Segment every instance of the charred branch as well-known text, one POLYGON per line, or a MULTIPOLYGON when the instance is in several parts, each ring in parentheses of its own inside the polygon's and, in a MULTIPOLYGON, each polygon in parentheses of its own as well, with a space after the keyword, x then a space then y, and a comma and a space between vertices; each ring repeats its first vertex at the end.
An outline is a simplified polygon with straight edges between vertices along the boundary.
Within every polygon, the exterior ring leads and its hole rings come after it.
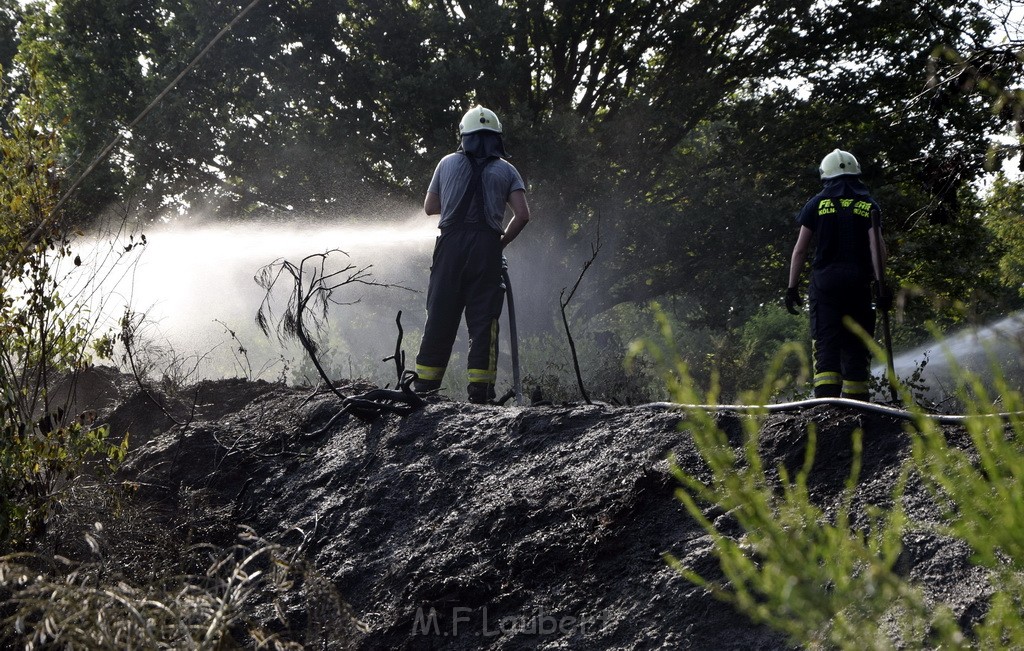
POLYGON ((332 392, 342 400, 348 397, 339 391, 323 367, 319 357, 319 346, 315 338, 323 334, 326 329, 330 305, 350 305, 359 301, 340 301, 334 292, 347 285, 360 284, 369 286, 392 287, 369 279, 371 265, 362 267, 349 263, 334 271, 328 271, 327 264, 332 254, 349 255, 338 249, 332 249, 321 253, 305 256, 296 264, 284 259, 279 259, 261 268, 254 279, 265 292, 256 316, 256 324, 266 336, 270 337, 271 323, 274 319, 272 308, 273 291, 283 277, 290 279, 289 295, 284 312, 274 328, 281 343, 291 339, 297 340, 309 356, 318 373, 332 392))
POLYGON ((566 310, 580 285, 585 274, 595 260, 601 248, 600 227, 600 219, 598 220, 596 241, 591 244, 592 255, 584 265, 576 281, 566 297, 566 288, 563 288, 560 294, 560 310, 572 357, 574 369, 580 391, 587 404, 593 404, 586 390, 582 377, 575 343, 571 333, 566 310))

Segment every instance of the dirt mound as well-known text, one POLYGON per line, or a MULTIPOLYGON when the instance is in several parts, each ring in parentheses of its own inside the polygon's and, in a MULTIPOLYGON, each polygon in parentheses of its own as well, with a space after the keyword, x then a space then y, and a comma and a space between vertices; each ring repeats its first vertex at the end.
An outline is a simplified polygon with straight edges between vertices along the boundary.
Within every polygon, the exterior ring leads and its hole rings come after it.
MULTIPOLYGON (((334 396, 226 380, 206 387, 207 404, 187 426, 165 427, 131 454, 121 473, 140 485, 137 498, 164 515, 199 506, 213 523, 202 531, 217 544, 229 543, 236 525, 248 525, 265 537, 294 541, 367 627, 355 640, 361 649, 678 648, 784 648, 783 637, 746 619, 679 576, 662 559, 667 552, 706 575, 717 572, 710 539, 672 496, 676 486, 666 458, 671 454, 689 472, 703 473, 703 466, 678 414, 653 409, 582 406, 514 408, 436 401, 406 419, 386 415, 371 424, 346 416, 332 420, 341 405, 334 396)), ((770 416, 760 431, 766 464, 800 465, 809 421, 818 424, 818 452, 809 489, 820 504, 835 503, 851 468, 851 431, 865 427, 863 467, 857 501, 886 504, 910 446, 902 423, 878 415, 861 416, 838 408, 817 408, 804 413, 770 416)), ((934 535, 915 535, 906 541, 904 570, 969 620, 985 610, 986 582, 968 563, 968 551, 934 535)), ((160 429, 150 404, 128 401, 109 417, 160 429)), ((922 488, 911 485, 907 500, 913 518, 927 522, 936 514, 922 488)), ((288 626, 301 631, 310 621, 302 603, 291 603, 288 626)), ((719 415, 720 426, 739 440, 742 416, 719 415)), ((707 513, 725 524, 727 514, 707 513)))

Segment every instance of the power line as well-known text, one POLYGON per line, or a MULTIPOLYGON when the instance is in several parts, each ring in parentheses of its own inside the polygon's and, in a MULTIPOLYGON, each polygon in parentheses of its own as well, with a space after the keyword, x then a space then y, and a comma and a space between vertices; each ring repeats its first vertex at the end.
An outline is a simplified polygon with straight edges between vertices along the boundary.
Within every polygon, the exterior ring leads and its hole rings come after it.
POLYGON ((195 67, 224 35, 228 32, 252 9, 263 0, 253 0, 244 8, 212 38, 209 42, 192 60, 149 104, 126 128, 119 131, 82 172, 60 198, 54 207, 29 237, 16 258, 15 262, 21 259, 29 249, 39 238, 61 208, 84 180, 102 161, 106 159, 114 148, 123 138, 123 133, 129 132, 143 120, 164 98, 175 87, 179 81, 195 67))

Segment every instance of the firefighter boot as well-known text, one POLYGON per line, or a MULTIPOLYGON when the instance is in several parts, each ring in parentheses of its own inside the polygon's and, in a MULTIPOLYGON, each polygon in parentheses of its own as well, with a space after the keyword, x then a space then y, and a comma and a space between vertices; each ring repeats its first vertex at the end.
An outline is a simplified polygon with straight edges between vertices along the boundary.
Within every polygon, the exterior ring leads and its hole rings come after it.
POLYGON ((467 385, 467 390, 469 402, 476 404, 489 404, 493 402, 496 396, 494 385, 487 383, 474 382, 467 385))
POLYGON ((441 380, 430 380, 416 379, 414 382, 412 387, 414 392, 421 395, 435 391, 441 388, 441 380))

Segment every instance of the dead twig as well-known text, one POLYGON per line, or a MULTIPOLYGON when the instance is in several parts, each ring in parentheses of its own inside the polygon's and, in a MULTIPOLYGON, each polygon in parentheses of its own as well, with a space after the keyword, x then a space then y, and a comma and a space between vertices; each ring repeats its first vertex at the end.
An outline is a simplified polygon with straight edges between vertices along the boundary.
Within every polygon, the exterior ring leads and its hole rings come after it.
POLYGON ((561 314, 571 353, 578 386, 586 404, 593 404, 586 390, 582 377, 575 343, 571 333, 566 311, 568 306, 575 294, 585 274, 595 260, 601 248, 600 225, 600 220, 598 220, 596 241, 591 243, 592 256, 584 265, 574 285, 566 297, 566 287, 562 289, 560 295, 560 304, 561 314))
POLYGON ((136 313, 127 307, 120 323, 121 327, 120 337, 125 351, 123 360, 127 362, 133 378, 138 388, 149 400, 153 402, 168 419, 179 427, 186 425, 174 416, 163 402, 157 398, 144 381, 145 371, 140 369, 136 357, 136 342, 139 326, 145 318, 144 314, 136 318, 136 313))
POLYGON ((386 362, 394 359, 396 367, 396 382, 401 383, 405 369, 405 353, 402 349, 401 345, 403 340, 404 332, 401 322, 402 311, 399 310, 396 317, 396 325, 398 330, 398 334, 394 355, 384 358, 382 361, 386 362))

